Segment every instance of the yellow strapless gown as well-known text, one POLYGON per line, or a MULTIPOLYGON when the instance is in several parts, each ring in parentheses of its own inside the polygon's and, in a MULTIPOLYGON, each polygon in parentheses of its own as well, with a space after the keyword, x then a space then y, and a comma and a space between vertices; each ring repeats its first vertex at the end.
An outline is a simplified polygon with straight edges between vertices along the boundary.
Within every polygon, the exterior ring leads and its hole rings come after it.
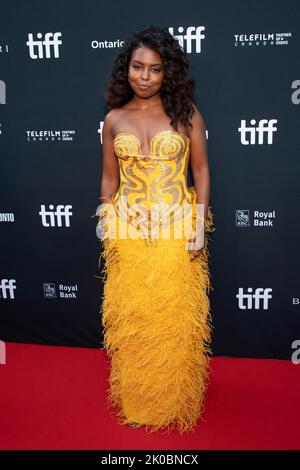
MULTIPOLYGON (((101 310, 105 348, 111 363, 107 404, 121 425, 134 422, 151 432, 164 428, 168 430, 176 429, 181 433, 193 430, 203 410, 205 393, 208 382, 208 373, 212 324, 210 312, 209 290, 211 286, 208 264, 209 253, 206 239, 201 255, 192 261, 186 246, 186 238, 176 238, 173 231, 168 239, 155 236, 136 238, 124 238, 116 228, 101 245, 103 249, 100 256, 104 257, 103 279, 104 287, 101 310)), ((105 210, 99 218, 106 228, 132 225, 142 234, 146 233, 149 222, 142 216, 148 213, 151 204, 163 204, 167 211, 167 223, 160 225, 162 218, 157 219, 161 233, 180 223, 176 213, 168 211, 169 204, 175 204, 177 208, 189 203, 193 211, 192 215, 195 222, 196 191, 194 187, 187 187, 185 174, 190 150, 190 142, 188 137, 176 131, 168 130, 157 133, 152 140, 149 155, 142 155, 140 141, 131 133, 121 132, 116 135, 114 141, 114 150, 119 162, 120 172, 120 186, 111 199, 113 211, 105 210), (139 210, 130 211, 137 204, 139 210), (126 201, 125 205, 121 203, 123 197, 126 201)), ((206 233, 213 231, 212 211, 210 206, 205 228, 206 233)))

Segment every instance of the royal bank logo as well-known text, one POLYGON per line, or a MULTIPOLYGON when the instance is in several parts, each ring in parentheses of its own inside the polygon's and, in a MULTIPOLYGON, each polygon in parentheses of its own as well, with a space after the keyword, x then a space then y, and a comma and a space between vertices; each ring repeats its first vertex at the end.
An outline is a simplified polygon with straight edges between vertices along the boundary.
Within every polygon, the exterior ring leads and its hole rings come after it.
POLYGON ((43 283, 43 288, 44 298, 54 298, 73 299, 77 299, 78 297, 78 286, 77 284, 73 285, 68 285, 61 283, 59 283, 56 288, 55 283, 47 282, 48 283, 43 283))
POLYGON ((4 81, 2 80, 0 80, 0 104, 6 104, 6 85, 4 81))
POLYGON ((245 209, 241 210, 236 210, 235 215, 236 215, 235 220, 235 225, 238 227, 247 227, 251 226, 258 227, 274 227, 274 222, 276 219, 276 210, 270 211, 253 210, 252 216, 250 219, 250 211, 245 209))
POLYGON ((59 205, 55 206, 52 204, 50 204, 48 209, 46 209, 46 205, 42 204, 39 214, 41 217, 42 225, 45 227, 70 227, 70 219, 73 214, 71 211, 73 205, 59 205))
POLYGON ((43 288, 44 298, 55 298, 57 297, 56 292, 55 284, 53 283, 43 283, 43 288))
POLYGON ((0 298, 3 299, 15 299, 14 291, 16 290, 16 280, 14 279, 5 279, 5 278, 0 280, 0 298))
POLYGON ((236 218, 235 222, 236 226, 241 227, 246 227, 250 226, 249 220, 249 210, 236 210, 236 218))
POLYGON ((269 306, 269 301, 272 297, 271 293, 273 288, 259 288, 253 289, 251 286, 246 289, 240 287, 238 290, 238 294, 235 295, 238 300, 238 308, 242 310, 260 310, 258 309, 268 310, 269 306))
POLYGON ((169 27, 168 29, 171 35, 176 39, 177 39, 182 49, 187 53, 191 53, 193 52, 198 53, 202 53, 202 43, 205 37, 204 30, 205 32, 205 26, 190 26, 185 29, 181 26, 177 28, 177 32, 174 33, 174 27, 169 27))
POLYGON ((56 32, 54 33, 48 32, 43 35, 42 33, 37 33, 36 36, 37 39, 34 39, 33 33, 28 33, 28 40, 26 44, 29 50, 29 55, 31 59, 44 59, 59 58, 59 48, 62 44, 62 42, 59 38, 62 36, 62 32, 56 32))
POLYGON ((67 142, 74 142, 75 130, 26 130, 26 137, 27 142, 60 142, 58 141, 67 142))
POLYGON ((277 119, 262 119, 257 122, 255 118, 250 120, 250 125, 246 125, 246 120, 241 120, 241 124, 237 131, 240 133, 240 140, 243 145, 260 145, 267 144, 269 145, 273 144, 273 136, 277 128, 275 125, 277 123, 277 119))
POLYGON ((241 46, 244 47, 274 46, 287 46, 289 43, 289 38, 291 38, 292 34, 291 32, 277 32, 259 33, 244 33, 234 34, 234 46, 237 47, 241 46))

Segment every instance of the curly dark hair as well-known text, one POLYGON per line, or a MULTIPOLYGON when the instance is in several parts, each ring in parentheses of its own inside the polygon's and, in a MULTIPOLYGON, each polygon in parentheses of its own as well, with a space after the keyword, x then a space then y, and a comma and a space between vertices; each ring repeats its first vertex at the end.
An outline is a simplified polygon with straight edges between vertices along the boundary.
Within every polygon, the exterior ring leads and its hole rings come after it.
POLYGON ((196 104, 195 93, 195 80, 189 76, 189 68, 187 58, 178 41, 171 35, 166 27, 161 27, 150 25, 142 27, 140 30, 130 33, 121 50, 116 57, 109 77, 107 83, 104 95, 105 102, 109 110, 120 107, 127 103, 135 95, 127 79, 129 63, 133 50, 143 45, 152 49, 160 54, 163 63, 164 77, 165 81, 160 90, 161 97, 166 114, 171 118, 171 125, 177 132, 180 121, 186 127, 191 124, 190 120, 194 112, 193 104, 196 104))

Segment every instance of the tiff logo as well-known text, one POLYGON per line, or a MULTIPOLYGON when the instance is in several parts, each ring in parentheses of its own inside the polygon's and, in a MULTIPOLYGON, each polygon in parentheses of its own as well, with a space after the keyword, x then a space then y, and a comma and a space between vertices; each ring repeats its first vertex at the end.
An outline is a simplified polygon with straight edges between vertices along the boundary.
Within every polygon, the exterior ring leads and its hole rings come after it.
POLYGON ((2 80, 0 80, 0 104, 6 104, 6 85, 4 81, 2 80))
POLYGON ((49 210, 46 210, 46 205, 41 205, 41 209, 39 213, 42 219, 42 225, 45 227, 63 227, 62 222, 64 219, 66 227, 70 227, 70 216, 74 214, 71 212, 72 206, 70 205, 57 205, 54 211, 54 205, 50 204, 49 206, 49 210))
MULTIPOLYGON (((195 52, 200 54, 201 50, 201 46, 202 40, 206 37, 203 33, 206 27, 202 26, 195 27, 190 25, 186 30, 186 34, 174 34, 174 27, 169 27, 168 29, 170 33, 176 39, 177 39, 182 49, 185 49, 187 54, 192 52, 192 47, 193 41, 195 44, 195 52)), ((184 28, 180 26, 178 29, 178 33, 184 33, 184 28)))
POLYGON ((247 290, 248 294, 244 293, 244 288, 239 288, 238 293, 236 296, 238 300, 238 307, 243 310, 245 309, 249 310, 256 309, 256 310, 261 308, 261 303, 264 310, 268 309, 269 300, 273 296, 269 293, 272 292, 272 288, 256 288, 253 294, 253 288, 249 287, 247 290))
POLYGON ((0 365, 2 364, 6 364, 6 345, 4 341, 0 340, 0 365))
POLYGON ((0 298, 4 299, 8 299, 8 298, 12 299, 16 298, 14 296, 14 291, 16 288, 15 284, 16 280, 14 279, 1 279, 0 286, 0 298))
POLYGON ((26 44, 29 48, 29 54, 32 59, 35 59, 51 58, 51 49, 53 49, 54 54, 54 58, 59 58, 59 48, 58 46, 62 44, 62 41, 58 39, 63 34, 59 32, 52 33, 48 31, 45 35, 45 39, 41 41, 43 37, 42 33, 37 33, 37 38, 41 40, 34 40, 32 33, 28 33, 28 40, 26 44))
POLYGON ((267 144, 273 144, 273 133, 278 130, 274 125, 277 121, 277 119, 269 119, 271 120, 263 119, 259 120, 259 124, 255 127, 256 121, 255 119, 251 119, 250 122, 251 126, 246 126, 246 120, 241 120, 241 125, 238 129, 241 135, 241 143, 244 145, 254 145, 257 143, 261 145, 265 143, 264 140, 264 135, 267 134, 267 144))

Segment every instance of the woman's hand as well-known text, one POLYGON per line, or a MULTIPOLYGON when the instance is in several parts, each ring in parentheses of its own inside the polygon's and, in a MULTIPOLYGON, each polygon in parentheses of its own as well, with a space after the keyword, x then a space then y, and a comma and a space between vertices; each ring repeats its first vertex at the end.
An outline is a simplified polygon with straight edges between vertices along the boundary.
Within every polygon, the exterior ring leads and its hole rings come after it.
POLYGON ((104 248, 108 248, 107 247, 109 244, 109 240, 106 236, 106 238, 103 238, 102 241, 104 248))
MULTIPOLYGON (((190 257, 190 261, 192 261, 200 255, 204 247, 206 238, 206 236, 204 233, 204 237, 203 242, 201 247, 195 250, 188 250, 189 252, 190 257)), ((194 242, 195 242, 195 239, 191 240, 194 242)))
POLYGON ((197 250, 189 250, 190 257, 190 261, 192 261, 201 254, 202 249, 203 251, 203 246, 201 249, 197 250))

